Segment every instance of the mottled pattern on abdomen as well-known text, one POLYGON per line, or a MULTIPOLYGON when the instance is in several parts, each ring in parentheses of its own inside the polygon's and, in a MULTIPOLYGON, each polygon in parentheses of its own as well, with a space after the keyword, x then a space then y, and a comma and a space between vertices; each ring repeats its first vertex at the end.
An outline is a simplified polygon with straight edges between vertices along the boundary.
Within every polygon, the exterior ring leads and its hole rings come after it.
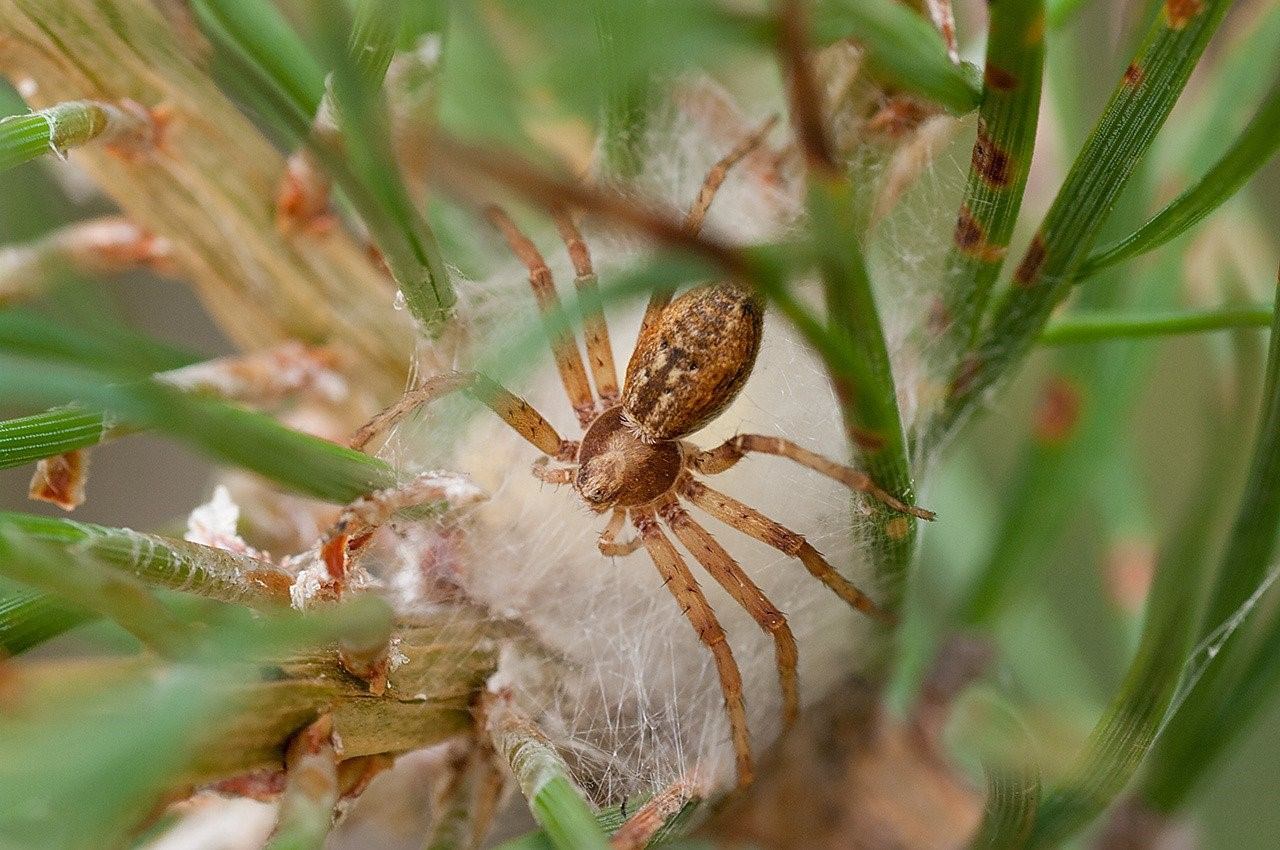
POLYGON ((641 334, 627 369, 622 401, 629 422, 639 430, 643 438, 650 441, 677 439, 693 433, 718 416, 734 399, 749 377, 759 350, 763 326, 763 304, 754 292, 737 286, 722 284, 699 287, 673 300, 651 331, 641 334))

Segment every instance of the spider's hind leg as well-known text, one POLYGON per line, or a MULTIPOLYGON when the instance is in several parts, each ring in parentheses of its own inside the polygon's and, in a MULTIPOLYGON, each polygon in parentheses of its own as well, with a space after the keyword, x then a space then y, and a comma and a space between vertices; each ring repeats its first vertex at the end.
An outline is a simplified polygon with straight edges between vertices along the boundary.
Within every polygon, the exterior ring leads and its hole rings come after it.
POLYGON ((731 555, 672 498, 659 507, 659 513, 680 541, 704 568, 757 623, 775 641, 775 653, 783 699, 783 727, 791 727, 799 713, 798 674, 798 651, 795 639, 786 618, 751 579, 731 555))
MULTIPOLYGON (((544 316, 555 312, 560 304, 551 272, 544 258, 532 241, 520 231, 507 214, 497 206, 486 208, 486 216, 501 233, 511 251, 527 269, 529 279, 539 310, 544 316)), ((580 424, 584 427, 599 413, 574 335, 566 329, 553 335, 551 345, 554 359, 567 395, 580 424)))
POLYGON ((881 608, 866 594, 845 578, 801 535, 785 527, 751 507, 686 475, 678 484, 681 495, 722 522, 792 557, 798 558, 812 575, 824 583, 843 600, 857 610, 882 622, 895 623, 893 615, 881 608))
POLYGON ((654 564, 664 579, 664 584, 672 594, 702 642, 712 654, 720 680, 734 748, 739 787, 751 783, 754 772, 740 670, 734 658, 723 629, 684 560, 662 531, 652 507, 631 509, 633 521, 654 564))

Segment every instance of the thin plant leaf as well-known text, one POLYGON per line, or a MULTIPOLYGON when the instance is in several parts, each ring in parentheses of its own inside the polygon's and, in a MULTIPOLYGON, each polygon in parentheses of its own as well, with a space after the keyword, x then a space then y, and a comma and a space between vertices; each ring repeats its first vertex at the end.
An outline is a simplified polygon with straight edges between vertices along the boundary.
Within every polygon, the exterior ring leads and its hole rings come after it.
POLYGON ((1231 5, 1230 0, 1209 0, 1194 4, 1167 4, 1158 9, 1140 48, 1113 93, 1110 102, 1074 164, 1013 277, 1012 285, 997 305, 986 330, 955 371, 944 412, 934 427, 935 439, 948 432, 970 412, 989 389, 1027 355, 1056 305, 1068 294, 1113 205, 1168 115, 1213 34, 1231 5))
POLYGON ((1153 313, 1136 313, 1125 311, 1076 311, 1051 322, 1040 335, 1039 344, 1047 346, 1070 345, 1118 339, 1173 336, 1225 330, 1252 329, 1270 326, 1273 314, 1272 307, 1260 305, 1227 305, 1209 310, 1190 310, 1153 313))
MULTIPOLYGON (((324 440, 294 431, 265 416, 211 399, 189 395, 154 381, 119 382, 119 375, 45 360, 33 360, 0 353, 0 392, 13 401, 33 405, 77 405, 87 413, 105 412, 110 427, 156 428, 192 445, 224 463, 249 469, 299 492, 328 501, 347 503, 367 492, 391 486, 396 475, 384 462, 324 440)), ((86 419, 78 421, 79 432, 87 439, 96 425, 86 419)), ((49 418, 23 424, 28 428, 49 428, 49 418)), ((29 454, 33 445, 30 438, 18 445, 29 454)))
MULTIPOLYGON (((846 428, 868 473, 878 484, 908 504, 914 503, 913 484, 892 370, 871 283, 858 241, 854 192, 847 179, 815 174, 809 187, 809 208, 826 295, 830 327, 827 335, 841 336, 852 356, 831 373, 845 414, 846 428)), ((877 585, 885 595, 881 603, 891 612, 898 607, 914 549, 916 518, 875 506, 877 585)))
POLYGON ((1234 524, 1231 529, 1197 637, 1206 648, 1208 666, 1198 678, 1153 753, 1152 765, 1141 790, 1143 797, 1160 811, 1172 811, 1182 806, 1221 748, 1203 748, 1205 737, 1229 739, 1240 733, 1239 727, 1221 728, 1216 725, 1221 706, 1228 704, 1247 670, 1255 666, 1251 644, 1238 630, 1242 616, 1248 616, 1256 605, 1258 591, 1269 586, 1280 522, 1280 420, 1280 311, 1272 330, 1260 420, 1248 476, 1234 524))
POLYGON ((1038 121, 1044 62, 1044 10, 1043 1, 999 0, 988 4, 990 20, 983 97, 979 112, 977 137, 964 198, 958 216, 948 261, 945 300, 947 326, 957 348, 972 344, 991 289, 1000 273, 1022 202, 1033 153, 1038 121))
POLYGON ((1280 83, 1276 83, 1254 117, 1216 164, 1197 181, 1132 234, 1095 252, 1082 266, 1078 274, 1082 278, 1089 277, 1101 269, 1154 250, 1194 226, 1232 197, 1280 148, 1280 83))
MULTIPOLYGON (((1180 706, 1176 700, 1185 677, 1200 675, 1191 666, 1195 659, 1191 649, 1202 636, 1197 602, 1210 577, 1210 533, 1230 466, 1221 447, 1231 445, 1230 440, 1216 440, 1210 449, 1195 499, 1158 566, 1139 646, 1124 682, 1091 735, 1085 752, 1068 778, 1050 795, 1037 820, 1035 839, 1038 846, 1055 846, 1098 816, 1126 786, 1167 724, 1170 732, 1184 722, 1187 701, 1180 706)), ((1273 394, 1264 401, 1264 423, 1258 437, 1241 512, 1219 568, 1215 598, 1234 585, 1238 594, 1244 587, 1236 584, 1235 574, 1242 571, 1260 581, 1270 561, 1276 531, 1280 528, 1280 497, 1264 494, 1280 466, 1280 399, 1273 394)), ((1273 318, 1273 343, 1268 363, 1269 375, 1275 372, 1280 354, 1280 315, 1273 318)), ((1214 612, 1226 606, 1220 597, 1211 599, 1207 622, 1223 622, 1214 612)), ((1206 692, 1192 688, 1188 700, 1206 692)), ((1256 589, 1251 584, 1242 602, 1256 589)))

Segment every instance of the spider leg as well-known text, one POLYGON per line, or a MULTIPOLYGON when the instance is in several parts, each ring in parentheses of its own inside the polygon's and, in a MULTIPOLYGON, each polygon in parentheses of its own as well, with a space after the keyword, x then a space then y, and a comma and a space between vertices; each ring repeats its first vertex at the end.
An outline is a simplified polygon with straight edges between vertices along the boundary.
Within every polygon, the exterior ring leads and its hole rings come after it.
POLYGON ((895 623, 894 617, 875 604, 869 597, 841 575, 803 536, 790 530, 751 507, 686 475, 678 484, 680 494, 722 522, 792 557, 798 558, 813 576, 819 579, 842 599, 857 610, 885 623, 895 623))
POLYGON ((536 459, 532 466, 533 476, 545 483, 559 486, 572 483, 577 470, 577 466, 551 467, 548 464, 549 457, 544 456, 536 459))
MULTIPOLYGON (((700 189, 683 222, 683 226, 688 233, 696 235, 700 232, 710 207, 731 169, 760 145, 776 123, 778 117, 772 116, 737 146, 714 164, 705 177, 700 189)), ((669 289, 657 289, 652 294, 642 321, 641 336, 654 325, 672 299, 674 292, 669 289)))
MULTIPOLYGON (((512 252, 528 270, 529 279, 539 310, 544 316, 557 310, 560 304, 553 278, 545 260, 532 241, 520 231, 506 213, 497 206, 490 206, 485 211, 488 219, 498 228, 512 252)), ((567 329, 555 334, 552 340, 552 351, 566 394, 580 423, 584 428, 593 419, 597 411, 595 402, 575 337, 567 329)))
POLYGON ((745 434, 733 437, 714 449, 698 452, 692 459, 692 466, 703 474, 714 474, 726 471, 750 452, 769 454, 787 458, 837 481, 853 490, 867 494, 893 509, 926 520, 932 520, 936 517, 933 512, 905 503, 880 487, 864 472, 839 464, 783 438, 751 434, 745 434))
POLYGON ((775 653, 783 699, 783 721, 785 727, 791 727, 799 712, 798 679, 798 649, 792 632, 785 617, 722 546, 678 504, 674 497, 658 507, 660 515, 685 547, 703 567, 735 600, 775 642, 775 653))
POLYGON ((376 415, 356 432, 349 443, 352 448, 362 450, 376 437, 390 428, 421 406, 454 392, 465 391, 492 410, 518 433, 545 454, 562 459, 571 459, 576 453, 576 442, 563 440, 551 425, 530 405, 481 373, 475 372, 451 372, 429 378, 404 394, 399 400, 376 415))
MULTIPOLYGON (((588 360, 601 404, 605 409, 618 403, 620 394, 615 364, 608 327, 602 308, 598 307, 585 314, 583 326, 588 360)), ((567 208, 555 212, 556 224, 575 270, 575 284, 580 296, 592 301, 598 297, 597 279, 588 247, 567 208)))
POLYGON ((623 529, 627 514, 625 509, 615 508, 607 525, 598 538, 598 547, 602 554, 609 557, 624 557, 633 553, 643 545, 642 539, 636 537, 621 543, 616 542, 617 537, 623 529))
POLYGON ((739 787, 749 784, 754 775, 743 693, 741 674, 720 624, 684 560, 661 530, 652 508, 646 507, 632 509, 632 519, 654 564, 663 577, 665 585, 672 594, 702 642, 710 650, 717 668, 729 721, 736 762, 739 787))

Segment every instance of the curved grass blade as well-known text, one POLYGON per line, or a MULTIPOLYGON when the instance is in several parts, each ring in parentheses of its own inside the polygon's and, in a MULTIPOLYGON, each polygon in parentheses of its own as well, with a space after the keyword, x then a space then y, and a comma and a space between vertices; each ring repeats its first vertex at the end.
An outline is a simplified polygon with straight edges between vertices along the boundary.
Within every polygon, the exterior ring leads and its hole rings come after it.
POLYGON ((1221 748, 1203 746, 1207 737, 1222 738, 1223 747, 1241 731, 1239 727, 1224 728, 1217 725, 1220 710, 1232 700, 1246 673, 1255 666, 1256 648, 1238 629, 1241 616, 1248 616, 1257 603, 1257 594, 1270 585, 1280 519, 1280 423, 1280 310, 1272 329, 1262 409, 1248 477, 1197 637, 1208 647, 1208 665, 1170 722, 1153 755, 1153 763, 1140 792, 1159 811, 1173 811, 1183 806, 1221 748))
POLYGON ((4 579, 0 579, 0 651, 10 657, 18 655, 77 626, 95 618, 91 612, 77 608, 44 592, 4 579))
POLYGON ((1132 234, 1093 253, 1078 271, 1079 278, 1085 278, 1104 268, 1153 250, 1188 230, 1233 196, 1280 148, 1280 81, 1272 89, 1252 120, 1217 163, 1197 181, 1132 234))
MULTIPOLYGON (((1098 816, 1127 785, 1154 743, 1157 753, 1153 775, 1168 775, 1158 758, 1171 738, 1157 736, 1175 734, 1187 723, 1187 706, 1203 709, 1216 704, 1193 700, 1214 691, 1196 687, 1180 707, 1176 701, 1197 639, 1203 636, 1196 601, 1211 574, 1209 552, 1212 525, 1230 467, 1220 447, 1232 445, 1230 440, 1218 440, 1210 452, 1196 498, 1157 569, 1140 644, 1122 686, 1090 736, 1085 752, 1068 779, 1049 797, 1037 821, 1034 839, 1039 846, 1055 846, 1098 816)), ((1272 387, 1264 403, 1264 422, 1258 436, 1249 479, 1233 535, 1222 557, 1206 623, 1222 623, 1253 593, 1270 562, 1276 532, 1280 527, 1280 496, 1273 484, 1280 471, 1280 399, 1272 387), (1237 603, 1227 609, 1228 602, 1243 592, 1237 603)), ((1268 363, 1269 377, 1280 371, 1280 311, 1273 318, 1273 341, 1268 363)), ((1207 727, 1195 726, 1195 760, 1207 727)), ((1209 675, 1224 669, 1221 651, 1209 675)))

